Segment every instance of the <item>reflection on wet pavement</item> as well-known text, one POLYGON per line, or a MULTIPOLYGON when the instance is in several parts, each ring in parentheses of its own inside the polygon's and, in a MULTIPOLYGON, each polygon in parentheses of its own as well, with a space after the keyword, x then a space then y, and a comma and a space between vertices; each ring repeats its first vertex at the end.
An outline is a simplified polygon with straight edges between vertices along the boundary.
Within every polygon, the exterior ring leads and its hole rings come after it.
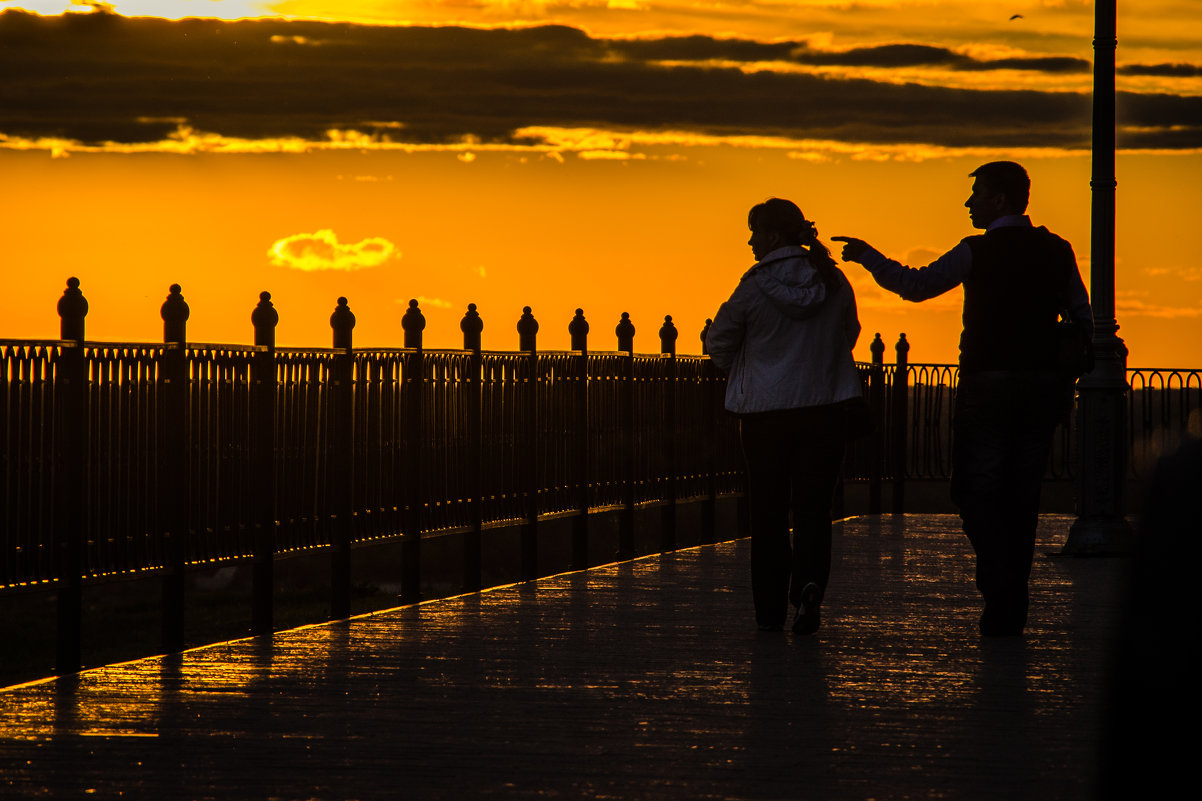
MULTIPOLYGON (((971 556, 954 517, 913 515, 846 521, 836 533, 836 559, 821 632, 812 639, 756 632, 751 613, 746 541, 697 548, 335 623, 88 671, 75 677, 0 692, 0 757, 4 797, 287 798, 747 798, 1089 798, 1099 703, 1118 561, 1037 559, 1032 624, 1024 640, 982 641, 977 635, 971 556)), ((1057 548, 1069 520, 1048 517, 1041 528, 1043 551, 1057 548)))

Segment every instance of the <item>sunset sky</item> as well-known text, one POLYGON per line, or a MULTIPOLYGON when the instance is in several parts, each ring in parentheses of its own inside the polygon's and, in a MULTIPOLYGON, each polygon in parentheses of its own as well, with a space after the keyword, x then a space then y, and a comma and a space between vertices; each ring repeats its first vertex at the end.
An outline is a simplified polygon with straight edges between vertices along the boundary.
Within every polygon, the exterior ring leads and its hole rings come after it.
MULTIPOLYGON (((485 349, 515 349, 522 305, 534 307, 541 349, 568 348, 567 325, 577 307, 585 309, 592 349, 612 349, 620 312, 632 314, 638 351, 658 350, 657 330, 668 313, 680 329, 679 352, 699 353, 698 333, 752 262, 745 225, 747 208, 771 195, 794 199, 824 238, 852 234, 917 267, 972 233, 965 208, 973 167, 993 159, 1021 160, 1032 175, 1031 217, 1073 242, 1088 287, 1090 262, 1090 109, 1093 3, 1076 0, 365 0, 187 0, 73 4, 0 0, 0 338, 57 338, 56 303, 69 276, 78 276, 89 303, 89 340, 160 341, 159 307, 174 282, 191 305, 190 341, 250 343, 250 314, 262 289, 270 291, 280 315, 279 345, 329 347, 329 316, 343 294, 357 317, 355 346, 400 346, 400 319, 411 297, 422 301, 428 347, 458 347, 465 305, 479 305, 485 349)), ((1119 0, 1117 314, 1132 366, 1202 367, 1202 261, 1192 254, 1202 188, 1202 20, 1198 0, 1119 0)), ((883 293, 857 265, 848 265, 864 329, 858 359, 878 330, 891 345, 903 330, 912 343, 911 362, 955 362, 961 291, 915 306, 883 293)))

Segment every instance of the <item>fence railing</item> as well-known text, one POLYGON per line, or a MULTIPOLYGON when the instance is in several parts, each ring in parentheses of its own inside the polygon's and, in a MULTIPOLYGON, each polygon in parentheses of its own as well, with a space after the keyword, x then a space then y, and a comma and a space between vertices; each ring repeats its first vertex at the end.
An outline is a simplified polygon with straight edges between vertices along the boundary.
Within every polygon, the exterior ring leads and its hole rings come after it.
POLYGON ((590 516, 605 510, 619 513, 618 558, 635 556, 635 509, 662 507, 661 549, 676 547, 676 504, 696 500, 703 504, 701 542, 712 541, 716 499, 742 491, 736 420, 720 413, 723 380, 705 357, 675 356, 675 329, 669 317, 660 332, 661 354, 634 354, 631 321, 619 325, 619 352, 590 352, 583 313, 572 320, 573 351, 540 353, 535 346, 536 322, 526 309, 520 352, 483 351, 474 306, 464 319, 464 351, 423 349, 424 318, 414 301, 404 319, 404 349, 352 349, 353 316, 342 299, 332 319, 335 348, 323 349, 276 348, 273 333, 278 317, 266 292, 254 314, 255 345, 246 347, 186 343, 183 321, 189 312, 177 286, 164 305, 165 341, 162 345, 92 343, 82 339, 86 303, 73 279, 61 303, 64 339, 56 342, 0 342, 0 590, 43 585, 58 591, 60 671, 78 668, 82 582, 136 574, 161 575, 164 587, 164 649, 183 648, 184 576, 191 567, 241 560, 252 563, 252 631, 272 631, 273 562, 278 555, 319 548, 330 552, 332 618, 350 615, 350 548, 372 540, 397 539, 401 546, 401 597, 410 602, 420 597, 422 539, 451 532, 463 535, 463 588, 481 587, 481 532, 493 526, 520 526, 522 577, 537 576, 540 521, 571 516, 571 565, 588 566, 590 516))
MULTIPOLYGON (((252 562, 252 630, 272 631, 273 562, 279 555, 320 548, 330 553, 332 618, 350 613, 350 549, 360 543, 396 539, 401 543, 401 598, 412 602, 420 597, 422 539, 451 532, 463 535, 463 588, 480 588, 482 531, 494 526, 520 527, 521 576, 537 576, 540 520, 571 517, 571 565, 588 565, 590 514, 618 514, 618 558, 633 557, 635 509, 659 507, 662 550, 675 548, 677 504, 701 501, 701 543, 714 541, 715 502, 743 491, 736 419, 721 411, 725 382, 706 357, 675 355, 676 330, 669 316, 660 330, 660 354, 634 354, 634 327, 625 314, 617 329, 617 351, 589 352, 588 325, 579 309, 569 325, 573 351, 537 351, 537 324, 527 307, 518 325, 519 351, 482 351, 480 318, 472 305, 463 321, 464 350, 423 349, 424 318, 414 300, 405 315, 403 349, 353 349, 354 316, 342 298, 331 319, 334 348, 276 349, 273 336, 278 317, 266 292, 255 311, 253 347, 186 343, 187 306, 175 285, 163 308, 163 345, 84 342, 85 302, 73 278, 59 305, 63 340, 51 342, 0 341, 0 590, 43 585, 58 591, 58 664, 64 673, 79 666, 81 582, 139 573, 163 577, 163 649, 182 649, 185 575, 192 566, 252 562)), ((894 364, 884 364, 885 344, 877 334, 870 363, 859 365, 877 433, 850 446, 844 480, 868 484, 868 512, 882 512, 882 487, 891 486, 889 511, 904 511, 906 482, 950 477, 956 366, 908 363, 909 342, 901 335, 894 364)), ((1143 469, 1149 456, 1173 445, 1202 412, 1202 381, 1198 370, 1130 370, 1131 472, 1143 469)), ((1058 432, 1048 477, 1073 476, 1074 441, 1066 427, 1058 432)))
MULTIPOLYGON (((873 349, 874 363, 859 365, 864 385, 876 411, 880 436, 852 444, 845 465, 845 480, 873 482, 871 509, 881 512, 879 483, 891 484, 894 490, 893 511, 904 510, 904 482, 951 479, 952 421, 959 370, 955 365, 906 363, 903 333, 896 364, 884 364, 879 360, 885 349, 878 336, 873 349)), ((1202 436, 1202 369, 1131 368, 1127 370, 1128 388, 1127 397, 1128 479, 1145 478, 1159 456, 1176 448, 1187 435, 1202 436)), ((1057 427, 1045 475, 1046 480, 1073 480, 1078 474, 1077 440, 1068 422, 1057 427)))

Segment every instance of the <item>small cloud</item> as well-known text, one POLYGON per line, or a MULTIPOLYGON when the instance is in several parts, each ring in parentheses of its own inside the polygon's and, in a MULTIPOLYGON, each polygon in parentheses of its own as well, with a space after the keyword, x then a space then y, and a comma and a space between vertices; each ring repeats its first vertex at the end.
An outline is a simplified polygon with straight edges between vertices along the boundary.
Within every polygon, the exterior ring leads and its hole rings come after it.
POLYGON ((792 160, 798 160, 816 163, 828 162, 832 160, 828 154, 815 151, 788 151, 785 156, 792 160))
POLYGON ((620 160, 645 159, 646 155, 642 153, 632 153, 622 150, 584 150, 577 153, 577 157, 583 160, 620 160))
POLYGON ((118 13, 114 4, 98 1, 100 0, 70 0, 66 11, 71 12, 80 12, 115 15, 118 13))
POLYGON ((476 160, 476 155, 470 151, 466 151, 458 154, 457 159, 464 163, 470 163, 476 160))
POLYGON ((481 278, 487 277, 487 272, 485 267, 481 265, 476 268, 478 273, 481 278))
POLYGON ((400 258, 400 253, 390 241, 377 237, 367 238, 355 243, 339 243, 336 235, 331 229, 323 229, 313 233, 296 234, 276 241, 267 252, 273 265, 304 271, 346 270, 350 271, 376 267, 391 258, 400 258))
MULTIPOLYGON (((433 298, 419 295, 416 299, 420 307, 428 308, 447 309, 452 308, 453 304, 450 302, 440 298, 433 298)), ((408 304, 408 300, 402 300, 398 299, 398 303, 408 304)))
POLYGON ((270 41, 275 44, 289 44, 315 46, 323 45, 323 42, 300 35, 285 35, 277 34, 270 37, 270 41))

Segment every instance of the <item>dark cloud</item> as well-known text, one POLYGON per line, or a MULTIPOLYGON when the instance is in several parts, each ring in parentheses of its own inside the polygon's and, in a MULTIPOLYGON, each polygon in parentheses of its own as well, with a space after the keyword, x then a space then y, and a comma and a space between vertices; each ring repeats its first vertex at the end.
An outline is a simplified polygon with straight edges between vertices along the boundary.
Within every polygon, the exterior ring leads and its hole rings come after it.
POLYGON ((991 60, 974 60, 967 63, 955 65, 955 69, 976 71, 1009 69, 1013 70, 1034 71, 1052 74, 1061 74, 1089 72, 1093 67, 1090 61, 1073 57, 1016 57, 991 60))
POLYGON ((685 61, 725 60, 746 62, 763 61, 784 61, 813 66, 899 68, 924 66, 976 71, 1008 69, 1058 73, 1089 71, 1091 64, 1087 60, 1071 57, 1040 57, 981 60, 941 47, 917 44, 890 44, 839 51, 824 51, 811 48, 808 43, 792 41, 768 43, 734 39, 716 39, 704 36, 691 36, 644 40, 616 40, 607 42, 607 47, 615 53, 648 61, 660 60, 685 61))
MULTIPOLYGON (((926 143, 951 146, 1089 146, 1090 103, 1087 95, 1030 91, 978 91, 773 72, 686 66, 663 67, 657 61, 790 60, 801 63, 892 67, 930 65, 977 70, 982 63, 943 49, 918 45, 892 45, 835 53, 813 50, 800 43, 765 43, 692 37, 639 41, 593 39, 577 29, 552 26, 511 30, 366 26, 282 20, 166 20, 98 14, 40 17, 9 10, 0 21, 0 134, 125 142, 157 141, 184 119, 197 129, 240 138, 291 136, 321 140, 330 128, 371 131, 373 122, 397 121, 405 127, 387 131, 395 139, 434 144, 472 135, 488 141, 511 141, 516 129, 529 126, 608 127, 690 131, 714 135, 763 135, 879 143, 926 143)), ((1202 112, 1202 99, 1161 95, 1122 104, 1125 125, 1138 127, 1143 142, 1162 140, 1170 147, 1202 147, 1202 134, 1181 134, 1202 112)), ((1035 59, 1045 70, 1064 70, 1077 60, 1035 59)))
POLYGON ((1123 75, 1169 77, 1202 77, 1202 65, 1183 63, 1170 63, 1168 64, 1140 64, 1122 65, 1117 68, 1117 72, 1123 75))

